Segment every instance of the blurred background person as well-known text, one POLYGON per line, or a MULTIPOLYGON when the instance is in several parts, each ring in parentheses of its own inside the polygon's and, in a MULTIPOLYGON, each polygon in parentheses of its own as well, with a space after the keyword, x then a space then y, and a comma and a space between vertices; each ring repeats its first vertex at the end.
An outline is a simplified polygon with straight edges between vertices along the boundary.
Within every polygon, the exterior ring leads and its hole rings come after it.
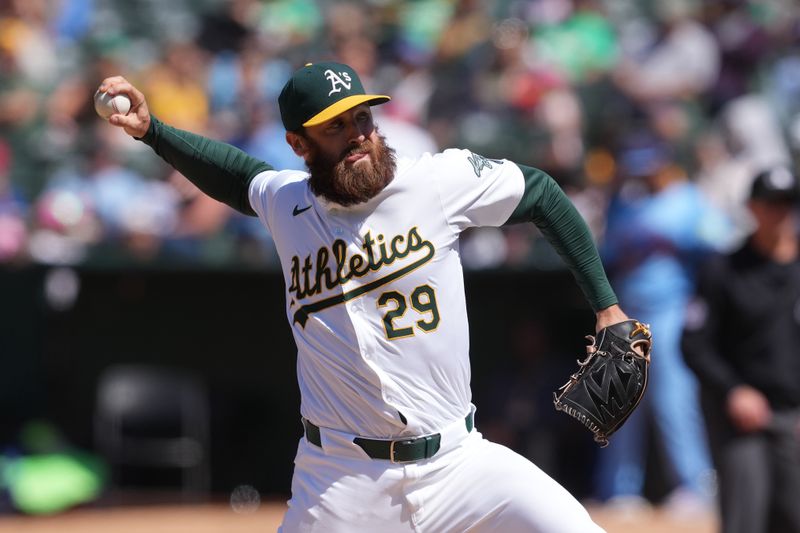
POLYGON ((27 212, 27 206, 12 187, 8 175, 8 170, 11 165, 11 151, 6 145, 0 143, 0 263, 12 262, 21 260, 25 253, 28 233, 25 217, 27 212))
POLYGON ((599 452, 596 476, 596 492, 601 499, 629 510, 647 507, 644 491, 648 454, 654 448, 648 440, 651 423, 674 487, 665 503, 677 516, 705 511, 710 507, 712 470, 698 402, 696 380, 683 361, 680 351, 680 338, 685 307, 692 293, 695 268, 703 256, 725 245, 727 226, 723 215, 712 208, 680 167, 674 164, 669 147, 651 132, 636 131, 624 141, 618 155, 622 181, 608 208, 606 229, 601 251, 620 298, 659 334, 652 360, 652 372, 643 404, 613 438, 611 445, 599 452))
POLYGON ((796 173, 785 167, 776 167, 759 173, 753 182, 748 205, 755 222, 755 229, 742 247, 705 265, 699 279, 697 293, 687 313, 683 344, 686 361, 700 379, 702 403, 718 478, 723 533, 800 532, 800 510, 796 496, 800 488, 800 358, 797 351, 800 340, 800 274, 797 203, 800 198, 796 173))

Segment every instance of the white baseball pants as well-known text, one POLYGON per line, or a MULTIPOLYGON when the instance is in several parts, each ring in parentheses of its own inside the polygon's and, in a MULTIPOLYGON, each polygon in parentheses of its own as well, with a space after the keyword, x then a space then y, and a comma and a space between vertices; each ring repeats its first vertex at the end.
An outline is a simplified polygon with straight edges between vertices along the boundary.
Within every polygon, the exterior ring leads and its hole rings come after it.
POLYGON ((583 506, 565 489, 531 462, 506 447, 487 441, 475 429, 468 435, 463 418, 443 430, 440 450, 433 458, 413 463, 397 464, 370 458, 353 440, 353 435, 321 428, 322 449, 301 438, 296 456, 291 498, 279 533, 351 533, 355 532, 414 533, 497 533, 535 532, 550 533, 594 533, 603 531, 591 518, 583 506))

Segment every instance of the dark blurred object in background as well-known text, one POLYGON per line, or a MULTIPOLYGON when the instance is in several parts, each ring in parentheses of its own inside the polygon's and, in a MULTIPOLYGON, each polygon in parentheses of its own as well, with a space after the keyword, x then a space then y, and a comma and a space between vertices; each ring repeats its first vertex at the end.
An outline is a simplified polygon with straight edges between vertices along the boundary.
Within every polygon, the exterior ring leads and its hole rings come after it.
POLYGON ((158 479, 159 470, 178 472, 173 487, 177 486, 187 501, 205 501, 209 498, 211 469, 210 411, 208 393, 202 381, 185 371, 142 365, 117 365, 107 368, 99 378, 94 416, 94 432, 97 451, 109 465, 111 490, 147 483, 148 477, 158 479))

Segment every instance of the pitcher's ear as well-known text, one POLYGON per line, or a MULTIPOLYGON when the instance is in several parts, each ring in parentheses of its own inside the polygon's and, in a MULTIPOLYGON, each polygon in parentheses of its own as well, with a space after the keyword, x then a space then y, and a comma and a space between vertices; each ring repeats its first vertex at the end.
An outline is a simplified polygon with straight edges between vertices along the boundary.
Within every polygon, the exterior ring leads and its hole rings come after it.
POLYGON ((295 132, 288 131, 286 134, 286 141, 292 149, 297 156, 304 157, 308 152, 308 143, 304 137, 295 132))

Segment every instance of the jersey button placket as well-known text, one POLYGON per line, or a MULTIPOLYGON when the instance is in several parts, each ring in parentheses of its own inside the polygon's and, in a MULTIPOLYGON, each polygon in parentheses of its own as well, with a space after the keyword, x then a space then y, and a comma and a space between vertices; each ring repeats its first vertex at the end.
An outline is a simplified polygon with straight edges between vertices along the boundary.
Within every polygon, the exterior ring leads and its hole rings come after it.
MULTIPOLYGON (((356 232, 340 227, 334 228, 334 233, 339 232, 339 236, 346 234, 348 237, 348 250, 351 255, 361 254, 364 252, 361 248, 361 242, 360 238, 356 232)), ((351 316, 357 315, 361 314, 363 310, 360 299, 356 298, 347 304, 347 309, 351 316)))

